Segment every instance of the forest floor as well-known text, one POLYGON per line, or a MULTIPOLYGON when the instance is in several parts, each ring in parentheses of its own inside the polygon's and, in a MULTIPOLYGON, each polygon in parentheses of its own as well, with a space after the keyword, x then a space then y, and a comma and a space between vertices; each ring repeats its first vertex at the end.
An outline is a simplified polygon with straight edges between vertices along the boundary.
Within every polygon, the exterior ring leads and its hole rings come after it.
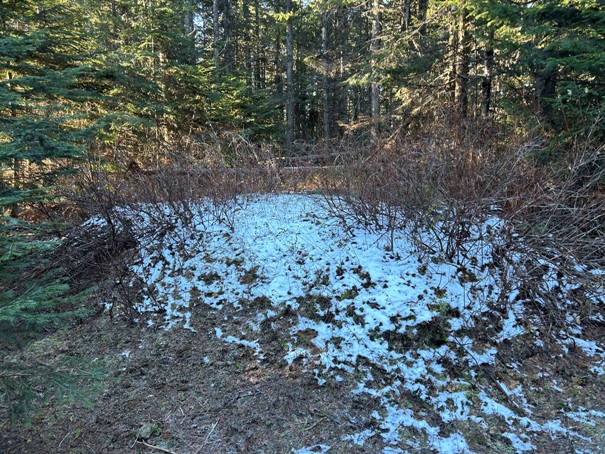
MULTIPOLYGON (((603 339, 605 304, 602 300, 584 301, 581 313, 572 302, 562 301, 565 327, 557 324, 538 303, 524 299, 519 288, 511 287, 510 294, 501 295, 488 243, 475 241, 465 268, 419 251, 402 232, 372 232, 344 225, 329 213, 319 198, 299 195, 251 197, 232 207, 198 206, 197 210, 141 205, 137 212, 123 212, 136 227, 137 248, 122 253, 97 279, 98 288, 88 302, 97 312, 66 330, 53 333, 29 347, 27 356, 51 364, 59 358, 81 359, 106 371, 92 399, 93 407, 52 399, 33 414, 31 427, 1 426, 0 451, 8 453, 301 453, 594 453, 605 452, 605 373, 603 339)), ((106 226, 102 219, 92 219, 78 229, 80 235, 99 236, 106 226)), ((498 229, 498 220, 488 218, 476 233, 498 229)))

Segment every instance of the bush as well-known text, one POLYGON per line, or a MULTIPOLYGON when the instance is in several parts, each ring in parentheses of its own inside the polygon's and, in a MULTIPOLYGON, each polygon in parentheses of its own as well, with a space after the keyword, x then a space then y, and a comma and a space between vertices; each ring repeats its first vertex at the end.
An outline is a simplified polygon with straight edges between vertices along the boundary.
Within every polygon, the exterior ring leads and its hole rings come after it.
MULTIPOLYGON (((603 158, 603 150, 588 141, 578 140, 564 158, 548 167, 537 165, 533 157, 544 148, 541 135, 536 132, 520 135, 484 122, 457 124, 445 121, 415 135, 397 136, 371 150, 358 149, 356 158, 347 165, 333 167, 326 179, 326 203, 345 225, 361 225, 390 235, 390 247, 394 249, 394 233, 401 230, 415 244, 420 254, 456 265, 463 274, 478 270, 490 269, 501 286, 499 305, 506 305, 516 298, 535 302, 551 322, 565 328, 566 302, 577 300, 595 302, 603 299, 604 288, 600 272, 590 271, 605 268, 605 196, 601 183, 605 170, 593 164, 603 158)), ((589 312, 591 304, 583 306, 589 312)))

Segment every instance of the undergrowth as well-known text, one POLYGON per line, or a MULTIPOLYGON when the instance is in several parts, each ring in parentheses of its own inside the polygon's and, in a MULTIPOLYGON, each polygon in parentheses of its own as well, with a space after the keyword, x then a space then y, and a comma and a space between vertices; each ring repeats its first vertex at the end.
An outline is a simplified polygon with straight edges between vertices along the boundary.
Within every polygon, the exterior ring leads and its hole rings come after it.
POLYGON ((428 263, 449 263, 457 266, 460 282, 472 282, 487 268, 499 284, 498 299, 490 303, 495 311, 505 312, 512 302, 522 301, 538 310, 545 326, 566 332, 574 324, 603 324, 596 307, 604 302, 605 213, 604 166, 598 165, 605 155, 605 148, 588 137, 580 138, 559 153, 559 158, 546 166, 533 159, 545 148, 543 135, 534 130, 521 135, 489 123, 472 121, 455 125, 446 119, 412 135, 397 135, 369 150, 358 149, 356 158, 344 165, 335 166, 326 173, 324 203, 346 228, 362 227, 382 233, 393 251, 396 235, 404 235, 416 245, 418 253, 428 263))

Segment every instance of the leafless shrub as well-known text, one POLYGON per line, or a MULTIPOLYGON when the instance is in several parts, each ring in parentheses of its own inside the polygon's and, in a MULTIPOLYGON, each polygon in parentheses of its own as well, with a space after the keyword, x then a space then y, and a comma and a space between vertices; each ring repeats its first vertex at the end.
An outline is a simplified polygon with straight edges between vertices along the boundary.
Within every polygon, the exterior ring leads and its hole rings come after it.
POLYGON ((179 153, 173 151, 160 168, 149 168, 138 162, 110 163, 93 155, 67 185, 66 194, 88 217, 101 220, 75 230, 67 243, 86 245, 85 259, 73 261, 82 265, 78 271, 74 270, 74 277, 81 275, 83 270, 106 269, 106 263, 113 263, 114 293, 119 294, 119 302, 131 320, 135 317, 136 298, 140 293, 133 277, 127 277, 128 271, 137 259, 137 249, 143 245, 157 244, 158 249, 168 241, 172 244, 191 244, 192 238, 177 238, 187 230, 177 227, 190 226, 200 233, 195 241, 203 242, 203 233, 213 225, 219 224, 234 229, 236 211, 246 202, 246 195, 275 189, 279 182, 269 151, 254 145, 237 135, 211 136, 211 141, 201 142, 200 138, 190 138, 179 153), (122 244, 129 244, 127 253, 122 244))
POLYGON ((488 124, 470 123, 454 127, 446 122, 428 132, 390 138, 372 150, 358 149, 356 157, 346 164, 334 167, 326 180, 326 203, 345 224, 361 225, 390 234, 392 248, 394 231, 401 230, 416 244, 420 252, 457 265, 462 270, 475 267, 489 267, 502 285, 498 304, 508 304, 510 295, 539 303, 550 322, 564 327, 566 308, 562 302, 580 298, 584 301, 603 300, 602 274, 586 272, 592 268, 604 269, 605 226, 605 198, 602 190, 604 151, 589 142, 578 141, 567 159, 558 162, 558 171, 537 167, 531 157, 544 146, 540 134, 513 135, 488 124))
POLYGON ((576 317, 591 319, 598 302, 605 303, 605 278, 602 273, 605 269, 605 195, 603 184, 605 180, 605 147, 596 145, 589 140, 577 140, 566 155, 555 163, 534 193, 532 200, 521 205, 511 220, 523 245, 523 265, 527 277, 523 282, 523 290, 542 310, 549 322, 562 329, 569 325, 569 309, 565 303, 574 302, 579 310, 576 317))

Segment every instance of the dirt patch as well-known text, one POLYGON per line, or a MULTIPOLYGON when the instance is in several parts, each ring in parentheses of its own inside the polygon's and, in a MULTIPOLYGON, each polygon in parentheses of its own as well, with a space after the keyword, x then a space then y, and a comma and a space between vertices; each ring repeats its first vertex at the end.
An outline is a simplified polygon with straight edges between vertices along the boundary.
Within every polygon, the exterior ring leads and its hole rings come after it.
POLYGON ((111 318, 105 313, 44 341, 45 348, 35 353, 39 359, 50 359, 59 354, 90 360, 104 360, 109 373, 102 392, 94 398, 94 408, 88 408, 75 404, 55 406, 52 401, 35 415, 30 429, 6 429, 0 448, 5 453, 91 453, 156 452, 194 453, 285 452, 321 444, 332 445, 331 452, 380 452, 383 446, 380 439, 369 440, 364 447, 335 446, 334 442, 347 434, 371 427, 372 400, 365 397, 356 398, 347 382, 319 386, 313 374, 296 363, 289 365, 282 358, 283 340, 275 329, 268 328, 262 335, 263 358, 256 357, 253 348, 219 339, 214 329, 225 319, 243 320, 242 314, 236 314, 234 309, 215 310, 203 304, 195 308, 195 332, 179 329, 167 330, 145 326, 143 319, 136 325, 129 325, 125 318, 111 318))
MULTIPOLYGON (((387 445, 382 436, 369 437, 361 447, 344 438, 349 434, 380 430, 372 413, 381 407, 372 396, 353 393, 355 377, 344 374, 341 382, 329 380, 320 387, 310 364, 304 365, 300 359, 290 364, 285 361, 292 315, 286 311, 262 322, 256 332, 248 326, 259 308, 272 307, 267 299, 239 300, 237 306, 225 305, 220 310, 199 302, 192 310, 192 331, 176 327, 168 331, 147 323, 154 315, 141 316, 137 324, 130 324, 126 314, 111 318, 108 310, 31 345, 28 354, 46 363, 65 356, 102 365, 107 372, 101 391, 93 397, 94 407, 86 408, 80 404, 50 401, 34 415, 30 428, 3 427, 0 449, 4 453, 148 453, 169 452, 181 454, 200 453, 292 453, 304 447, 310 452, 321 452, 330 445, 330 453, 380 453, 387 445), (248 342, 258 341, 259 350, 232 340, 248 342)), ((486 368, 475 380, 478 386, 487 387, 495 380, 512 390, 521 385, 528 390, 526 406, 534 419, 547 420, 557 415, 584 436, 590 436, 597 444, 570 438, 565 442, 546 433, 534 452, 603 452, 603 423, 594 425, 569 420, 566 412, 573 408, 602 412, 603 380, 589 372, 583 354, 561 355, 554 345, 539 350, 518 339, 502 355, 493 367, 486 368)), ((424 414, 426 422, 441 428, 443 435, 455 430, 465 433, 478 452, 513 452, 509 442, 500 436, 507 428, 497 416, 488 417, 489 430, 460 420, 444 427, 434 410, 421 400, 407 393, 400 395, 401 405, 424 414)), ((401 428, 405 437, 412 440, 422 435, 409 428, 401 428)), ((388 382, 386 371, 373 370, 374 380, 388 382)), ((504 397, 497 388, 493 387, 495 397, 504 397)), ((97 294, 98 301, 91 304, 101 305, 103 295, 97 294)), ((466 395, 473 396, 477 391, 469 388, 466 395)), ((299 332, 299 342, 305 343, 303 333, 299 332)), ((434 452, 428 449, 413 452, 434 452)))

